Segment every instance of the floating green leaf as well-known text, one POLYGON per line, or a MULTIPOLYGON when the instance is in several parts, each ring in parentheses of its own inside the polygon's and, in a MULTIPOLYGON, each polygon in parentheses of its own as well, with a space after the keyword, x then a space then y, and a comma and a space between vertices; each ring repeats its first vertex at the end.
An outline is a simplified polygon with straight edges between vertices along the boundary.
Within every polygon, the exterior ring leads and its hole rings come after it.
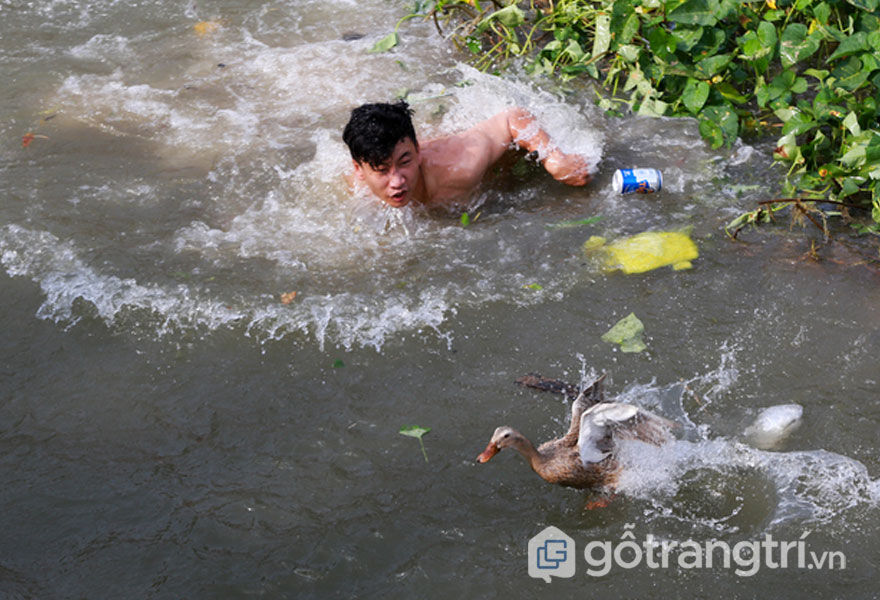
POLYGON ((602 341, 609 343, 620 345, 621 351, 625 353, 641 352, 647 348, 642 338, 644 330, 644 325, 633 312, 619 321, 607 332, 601 337, 602 341))
POLYGON ((432 430, 427 427, 423 427, 414 425, 403 426, 399 431, 399 433, 406 436, 418 438, 425 461, 428 462, 428 458, 426 452, 422 438, 426 434, 432 430))
POLYGON ((378 53, 385 52, 398 45, 399 39, 397 33, 394 32, 389 34, 374 44, 370 51, 372 53, 378 53))
POLYGON ((337 359, 332 363, 332 368, 341 368, 345 367, 345 363, 341 359, 337 359))
POLYGON ((637 112, 639 115, 648 116, 663 116, 668 108, 668 104, 653 96, 644 98, 637 112))
POLYGON ((525 13, 514 3, 492 13, 494 18, 507 27, 515 27, 521 25, 525 20, 525 13))

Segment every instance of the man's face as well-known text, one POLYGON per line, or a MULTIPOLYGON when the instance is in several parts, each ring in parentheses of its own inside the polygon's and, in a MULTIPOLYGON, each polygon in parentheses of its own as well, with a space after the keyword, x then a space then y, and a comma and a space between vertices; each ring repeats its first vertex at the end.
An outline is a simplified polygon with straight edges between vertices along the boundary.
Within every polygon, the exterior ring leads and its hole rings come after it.
POLYGON ((389 159, 380 165, 376 170, 366 163, 353 162, 357 178, 365 182, 372 193, 387 204, 395 208, 400 208, 406 205, 411 201, 419 183, 421 158, 418 149, 413 140, 407 137, 397 143, 389 159))

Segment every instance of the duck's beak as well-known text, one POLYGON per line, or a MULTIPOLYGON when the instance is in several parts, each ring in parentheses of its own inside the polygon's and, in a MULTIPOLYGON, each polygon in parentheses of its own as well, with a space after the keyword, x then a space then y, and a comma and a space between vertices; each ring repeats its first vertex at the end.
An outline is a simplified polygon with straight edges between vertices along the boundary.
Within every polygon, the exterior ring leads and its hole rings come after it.
POLYGON ((476 459, 477 462, 484 463, 488 461, 496 454, 501 450, 494 442, 490 442, 486 448, 476 459))

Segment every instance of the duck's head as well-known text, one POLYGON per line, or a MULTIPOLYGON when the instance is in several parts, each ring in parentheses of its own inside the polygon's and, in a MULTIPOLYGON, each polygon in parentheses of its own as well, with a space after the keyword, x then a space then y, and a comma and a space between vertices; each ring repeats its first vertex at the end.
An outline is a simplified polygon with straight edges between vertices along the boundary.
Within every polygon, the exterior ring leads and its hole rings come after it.
POLYGON ((501 426, 496 429, 489 443, 486 448, 476 459, 479 463, 484 463, 488 461, 503 448, 510 447, 518 448, 525 442, 525 438, 519 432, 508 426, 501 426))

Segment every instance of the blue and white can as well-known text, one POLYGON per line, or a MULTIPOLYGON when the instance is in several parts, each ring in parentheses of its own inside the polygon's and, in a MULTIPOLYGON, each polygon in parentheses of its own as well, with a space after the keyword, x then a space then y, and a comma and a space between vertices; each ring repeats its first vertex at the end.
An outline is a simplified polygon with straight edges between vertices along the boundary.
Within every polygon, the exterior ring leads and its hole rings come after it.
POLYGON ((635 192, 640 193, 650 193, 659 192, 662 187, 662 174, 658 169, 648 168, 637 168, 635 169, 619 169, 615 172, 613 180, 613 188, 617 193, 626 194, 635 192))

